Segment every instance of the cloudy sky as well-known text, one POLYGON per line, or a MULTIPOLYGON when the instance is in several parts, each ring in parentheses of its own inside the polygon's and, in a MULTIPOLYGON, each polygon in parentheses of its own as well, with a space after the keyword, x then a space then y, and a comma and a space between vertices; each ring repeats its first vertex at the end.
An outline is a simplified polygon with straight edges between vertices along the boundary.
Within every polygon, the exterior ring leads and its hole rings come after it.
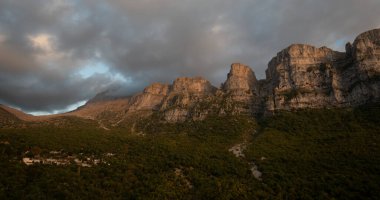
POLYGON ((37 114, 61 112, 82 104, 96 94, 109 88, 122 88, 123 94, 128 95, 140 90, 152 82, 160 82, 171 83, 177 76, 203 76, 217 86, 225 80, 230 64, 234 62, 240 62, 250 65, 260 79, 265 78, 265 71, 268 62, 277 52, 293 43, 305 43, 317 46, 328 46, 337 50, 343 50, 346 42, 351 41, 361 32, 380 27, 379 11, 380 7, 380 0, 227 0, 0 0, 0 103, 19 108, 26 112, 37 114))

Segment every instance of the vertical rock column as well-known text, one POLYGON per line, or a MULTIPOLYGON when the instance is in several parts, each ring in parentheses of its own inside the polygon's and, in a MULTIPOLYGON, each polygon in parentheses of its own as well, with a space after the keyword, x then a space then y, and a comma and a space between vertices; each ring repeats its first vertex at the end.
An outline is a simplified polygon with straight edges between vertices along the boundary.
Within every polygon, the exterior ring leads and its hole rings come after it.
POLYGON ((235 63, 231 65, 231 69, 227 76, 227 79, 222 88, 226 95, 226 110, 232 110, 233 114, 245 113, 246 114, 253 114, 258 110, 255 106, 258 99, 258 93, 259 89, 258 86, 258 82, 254 73, 250 67, 246 65, 239 63, 235 63))

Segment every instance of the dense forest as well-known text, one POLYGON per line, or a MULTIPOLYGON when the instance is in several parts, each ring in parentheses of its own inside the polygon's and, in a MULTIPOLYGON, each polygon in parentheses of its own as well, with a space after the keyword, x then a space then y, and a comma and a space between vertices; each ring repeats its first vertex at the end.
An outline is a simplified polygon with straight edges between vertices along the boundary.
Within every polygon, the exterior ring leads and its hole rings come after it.
POLYGON ((66 118, 67 126, 45 125, 21 126, 17 128, 0 128, 0 199, 377 199, 380 186, 380 105, 368 105, 360 107, 347 109, 302 110, 293 112, 281 112, 257 119, 245 116, 210 117, 202 121, 190 121, 174 124, 160 122, 155 115, 148 120, 139 121, 132 133, 127 126, 105 131, 90 121, 66 118), (228 150, 238 143, 245 143, 244 156, 237 157, 228 150), (262 175, 260 179, 252 175, 251 165, 254 161, 262 175), (63 164, 47 164, 42 161, 50 159, 64 160, 63 164), (28 165, 23 162, 25 158, 40 160, 41 162, 28 165))

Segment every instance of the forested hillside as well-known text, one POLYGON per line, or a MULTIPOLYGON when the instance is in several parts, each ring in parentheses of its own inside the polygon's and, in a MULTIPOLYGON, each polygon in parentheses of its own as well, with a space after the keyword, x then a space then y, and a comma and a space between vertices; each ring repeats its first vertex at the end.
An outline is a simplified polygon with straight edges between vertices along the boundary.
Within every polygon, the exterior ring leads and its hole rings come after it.
POLYGON ((352 109, 303 110, 295 112, 279 112, 272 116, 258 119, 240 116, 209 117, 202 121, 171 124, 160 121, 158 116, 135 124, 132 132, 130 127, 119 127, 109 131, 99 128, 95 122, 66 119, 68 126, 57 126, 53 124, 23 128, 4 128, 0 129, 0 198, 5 199, 130 199, 302 199, 364 199, 377 199, 380 180, 380 105, 369 105, 352 109), (243 150, 243 156, 237 157, 229 150, 235 145, 240 143, 246 146, 243 150), (253 176, 250 165, 254 162, 262 174, 260 180, 253 176), (41 163, 24 164, 29 160, 40 160, 41 163))

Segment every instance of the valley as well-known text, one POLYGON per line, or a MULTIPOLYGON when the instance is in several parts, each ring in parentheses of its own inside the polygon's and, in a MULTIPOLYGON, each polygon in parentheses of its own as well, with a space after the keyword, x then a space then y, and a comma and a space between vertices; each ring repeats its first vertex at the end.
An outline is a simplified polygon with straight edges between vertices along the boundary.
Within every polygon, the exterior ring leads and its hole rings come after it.
POLYGON ((151 125, 141 126, 138 122, 135 126, 135 132, 144 132, 144 135, 133 133, 122 127, 106 130, 98 127, 95 122, 93 126, 83 123, 72 124, 64 128, 51 126, 0 129, 1 172, 0 195, 1 199, 38 198, 51 198, 60 199, 84 196, 97 199, 101 198, 162 199, 261 199, 288 198, 315 199, 338 198, 348 199, 367 198, 376 198, 380 180, 379 168, 380 140, 379 133, 380 105, 374 104, 353 109, 340 109, 304 110, 296 112, 279 112, 275 116, 256 120, 245 116, 225 117, 209 117, 202 121, 178 123, 173 124, 160 122, 150 119, 151 125), (37 163, 32 165, 27 165, 22 162, 27 150, 30 158, 46 157, 58 150, 68 155, 95 158, 105 160, 89 167, 81 166, 72 161, 67 165, 37 163), (252 175, 252 162, 261 173, 261 180, 252 175), (232 146, 239 150, 235 155, 230 151, 232 146), (260 131, 252 135, 256 129, 260 131))

